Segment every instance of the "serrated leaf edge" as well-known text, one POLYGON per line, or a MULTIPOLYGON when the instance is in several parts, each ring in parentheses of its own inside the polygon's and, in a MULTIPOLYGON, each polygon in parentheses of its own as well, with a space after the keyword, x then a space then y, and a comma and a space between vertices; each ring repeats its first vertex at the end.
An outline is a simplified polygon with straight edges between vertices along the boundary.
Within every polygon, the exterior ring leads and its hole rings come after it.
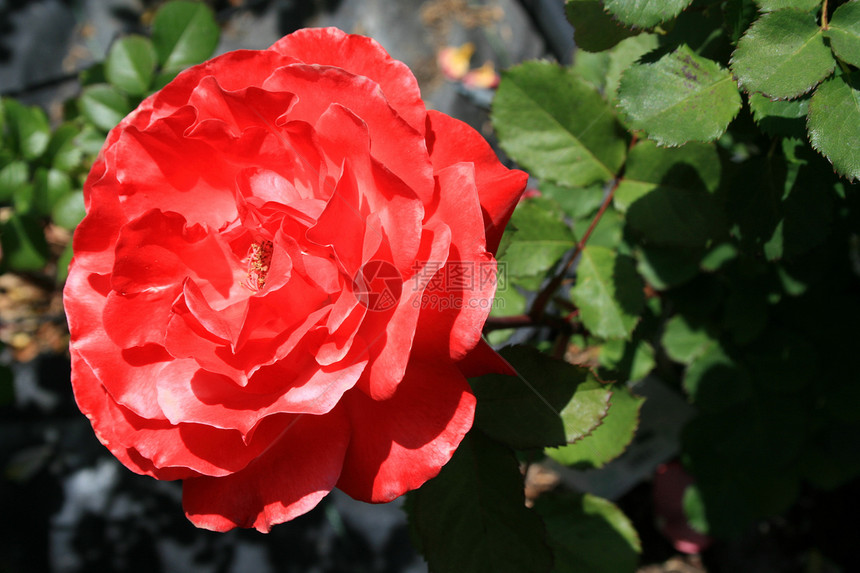
MULTIPOLYGON (((805 95, 812 91, 832 74, 837 64, 834 59, 834 66, 823 76, 801 92, 792 96, 780 97, 758 90, 751 90, 743 85, 740 78, 734 69, 736 55, 740 46, 741 41, 746 37, 752 28, 763 16, 783 12, 794 12, 802 14, 808 14, 811 12, 801 10, 794 8, 789 8, 766 12, 760 12, 760 18, 754 21, 741 36, 729 60, 729 69, 739 88, 748 94, 753 93, 758 93, 768 98, 772 101, 788 101, 796 99, 805 95)), ((819 32, 824 36, 824 31, 819 28, 819 32)))
MULTIPOLYGON (((813 114, 812 99, 810 99, 810 107, 807 115, 806 122, 807 138, 809 141, 811 146, 817 153, 825 158, 830 164, 833 169, 833 172, 841 177, 843 177, 847 180, 852 183, 860 179, 860 177, 856 177, 852 175, 839 171, 836 167, 829 155, 822 151, 817 143, 819 143, 812 136, 809 124, 813 114)), ((820 85, 824 85, 823 81, 820 85)), ((816 94, 813 94, 813 99, 816 94)), ((852 89, 849 85, 849 89, 852 89)))

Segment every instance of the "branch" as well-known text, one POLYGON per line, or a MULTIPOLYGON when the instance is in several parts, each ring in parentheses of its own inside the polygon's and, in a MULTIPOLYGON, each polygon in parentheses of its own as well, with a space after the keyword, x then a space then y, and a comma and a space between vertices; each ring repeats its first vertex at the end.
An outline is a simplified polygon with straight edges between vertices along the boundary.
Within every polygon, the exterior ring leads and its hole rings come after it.
POLYGON ((568 256, 565 264, 562 270, 556 274, 553 278, 538 294, 529 313, 530 317, 535 320, 539 320, 543 317, 545 309, 552 296, 556 292, 563 282, 568 271, 580 255, 592 233, 610 204, 621 181, 621 178, 616 178, 610 190, 604 199, 598 211, 595 215, 586 231, 568 256))

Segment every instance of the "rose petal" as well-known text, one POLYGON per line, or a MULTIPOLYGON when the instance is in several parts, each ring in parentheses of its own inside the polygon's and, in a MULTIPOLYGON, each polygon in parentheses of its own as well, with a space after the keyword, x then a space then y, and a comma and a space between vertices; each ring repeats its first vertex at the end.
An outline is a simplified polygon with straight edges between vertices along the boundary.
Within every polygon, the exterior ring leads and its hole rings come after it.
POLYGON ((432 171, 423 134, 404 121, 390 106, 377 83, 363 76, 356 76, 340 68, 294 64, 278 69, 264 84, 264 89, 291 91, 300 95, 294 107, 282 118, 282 122, 300 120, 315 126, 320 118, 332 104, 338 104, 348 109, 366 123, 370 134, 372 155, 376 158, 403 181, 420 197, 430 197, 433 188, 432 171), (300 94, 314 94, 304 97, 300 94))
POLYGON ((404 282, 399 303, 393 310, 386 311, 372 310, 367 314, 360 331, 370 348, 372 359, 366 375, 359 382, 358 387, 372 398, 378 400, 388 399, 395 393, 405 373, 412 350, 425 284, 421 276, 435 273, 426 270, 435 263, 443 264, 448 256, 451 232, 446 224, 429 225, 422 235, 422 245, 416 260, 416 274, 404 282))
POLYGON ((249 445, 244 442, 239 432, 195 424, 173 425, 164 420, 142 418, 115 402, 100 384, 89 364, 81 358, 80 354, 73 350, 73 387, 78 405, 90 420, 100 441, 130 469, 162 479, 173 479, 198 475, 226 475, 242 469, 265 449, 273 437, 274 429, 267 426, 256 433, 255 438, 249 445), (137 463, 141 458, 146 459, 149 463, 137 463), (131 450, 135 451, 140 457, 132 456, 131 450))
POLYGON ((473 421, 475 400, 464 377, 458 370, 442 361, 434 363, 411 363, 397 391, 389 400, 377 401, 360 392, 348 392, 344 397, 353 434, 337 486, 355 499, 372 502, 388 502, 437 475, 443 465, 448 462, 473 421))
POLYGON ((229 476, 216 478, 204 477, 186 479, 183 484, 183 504, 188 518, 197 526, 215 531, 227 531, 236 527, 253 527, 262 532, 268 532, 273 525, 290 520, 312 509, 336 484, 341 471, 344 455, 350 440, 348 423, 341 409, 322 416, 301 415, 283 428, 281 436, 273 441, 270 448, 242 470, 229 476))
POLYGON ((324 414, 333 409, 345 392, 354 386, 367 362, 367 349, 357 344, 341 363, 321 367, 299 347, 291 359, 259 369, 244 388, 238 386, 229 378, 194 367, 163 373, 158 382, 158 401, 167 418, 174 424, 185 423, 203 424, 217 428, 238 430, 246 439, 261 421, 275 414, 287 413, 324 414))
POLYGON ((189 97, 194 88, 207 77, 216 77, 224 90, 238 90, 252 86, 261 87, 263 83, 271 74, 274 69, 297 61, 293 58, 268 50, 263 51, 247 50, 237 50, 223 54, 196 66, 186 69, 166 86, 142 102, 138 109, 120 124, 120 130, 132 124, 142 129, 152 122, 170 115, 188 103, 189 97))
POLYGON ((418 83, 411 71, 404 63, 393 59, 377 42, 370 38, 356 35, 349 35, 336 28, 324 28, 322 29, 303 29, 286 36, 271 46, 270 50, 298 59, 306 63, 339 67, 354 74, 368 77, 379 83, 391 107, 422 135, 425 128, 424 123, 425 107, 420 95, 418 83))
MULTIPOLYGON (((211 146, 197 138, 184 137, 184 133, 194 120, 195 113, 192 107, 185 107, 170 116, 155 122, 144 130, 131 126, 122 131, 111 152, 123 160, 109 163, 107 168, 116 172, 124 209, 130 218, 141 215, 158 205, 159 209, 182 214, 190 224, 201 223, 216 230, 235 218, 237 213, 233 191, 234 169, 227 161, 212 161, 218 154, 211 146), (200 196, 205 196, 207 201, 200 201, 200 196)), ((105 160, 112 160, 109 153, 105 160)))
MULTIPOLYGON (((221 86, 218 78, 211 76, 202 78, 192 91, 187 103, 197 112, 196 121, 198 125, 203 122, 214 120, 223 123, 234 136, 238 136, 249 127, 267 126, 274 129, 277 119, 291 108, 297 97, 292 92, 268 91, 252 86, 233 91, 226 90, 221 86)), ((191 127, 188 135, 193 137, 195 128, 191 127)))
MULTIPOLYGON (((408 270, 419 247, 422 220, 424 216, 423 204, 415 193, 381 163, 372 157, 371 143, 366 124, 349 110, 340 105, 332 104, 320 118, 317 127, 322 147, 337 164, 350 166, 357 185, 358 206, 355 210, 364 214, 373 213, 379 223, 369 226, 377 235, 386 237, 393 253, 392 261, 402 274, 408 270)), ((363 221, 368 222, 366 214, 363 221)))
POLYGON ((434 169, 437 173, 451 165, 461 162, 470 162, 474 164, 478 193, 484 216, 488 250, 495 255, 505 227, 526 185, 528 175, 521 171, 508 169, 501 164, 490 146, 479 133, 465 123, 438 112, 429 109, 428 116, 427 144, 434 169))
POLYGON ((106 334, 101 317, 95 309, 103 308, 109 291, 105 289, 104 280, 97 275, 88 274, 80 269, 73 268, 69 275, 64 292, 64 303, 69 322, 71 348, 94 369, 92 376, 105 386, 115 400, 144 417, 155 419, 165 419, 154 395, 154 383, 160 369, 169 358, 160 346, 153 345, 139 349, 127 350, 119 346, 106 334))
MULTIPOLYGON (((94 167, 87 179, 84 188, 85 205, 87 214, 78 225, 74 238, 74 259, 70 269, 83 268, 90 272, 107 273, 111 271, 115 259, 114 254, 115 242, 121 227, 126 221, 115 190, 117 183, 114 177, 106 175, 98 175, 97 167, 94 167)), ((104 166, 104 161, 99 161, 96 166, 104 166)))
POLYGON ((475 188, 473 167, 469 164, 460 163, 445 168, 439 173, 437 191, 440 198, 431 220, 445 221, 452 228, 452 243, 447 262, 428 287, 422 302, 422 312, 416 332, 415 349, 421 356, 430 357, 446 351, 453 360, 460 360, 479 342, 483 326, 490 311, 496 285, 496 260, 485 250, 483 231, 480 225, 481 215, 476 193, 468 191, 475 188), (452 190, 467 190, 461 193, 453 193, 452 190))

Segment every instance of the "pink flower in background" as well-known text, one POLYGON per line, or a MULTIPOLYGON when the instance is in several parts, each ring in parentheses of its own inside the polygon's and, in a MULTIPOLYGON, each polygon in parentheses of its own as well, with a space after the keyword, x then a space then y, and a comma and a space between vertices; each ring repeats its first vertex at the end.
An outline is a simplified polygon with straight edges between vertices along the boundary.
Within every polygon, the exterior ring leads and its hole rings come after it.
POLYGON ((84 187, 87 215, 76 231, 73 261, 64 294, 71 335, 72 378, 76 399, 101 441, 131 470, 161 479, 182 479, 185 514, 198 526, 219 531, 251 526, 263 531, 310 510, 335 486, 357 499, 385 503, 437 475, 472 424, 475 402, 465 377, 510 369, 479 337, 496 288, 494 255, 506 222, 526 184, 526 174, 502 167, 486 142, 470 127, 441 113, 426 110, 411 72, 372 40, 333 29, 309 29, 286 36, 268 50, 231 52, 188 70, 146 101, 110 133, 84 187), (424 304, 430 293, 446 296, 446 304, 424 304))

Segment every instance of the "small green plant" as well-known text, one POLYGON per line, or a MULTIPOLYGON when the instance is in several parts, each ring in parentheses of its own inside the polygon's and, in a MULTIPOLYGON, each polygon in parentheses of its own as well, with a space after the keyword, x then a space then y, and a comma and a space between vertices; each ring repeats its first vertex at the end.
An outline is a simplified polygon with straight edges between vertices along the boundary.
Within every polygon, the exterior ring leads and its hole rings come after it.
POLYGON ((163 5, 153 17, 151 38, 133 35, 119 38, 111 45, 105 60, 80 73, 82 91, 78 97, 66 102, 64 122, 52 127, 45 112, 37 107, 25 105, 11 98, 0 99, 0 237, 3 252, 0 271, 36 273, 55 268, 55 280, 63 282, 71 255, 71 242, 67 244, 55 266, 47 264, 54 259, 45 234, 49 223, 72 232, 84 215, 83 184, 108 131, 137 106, 143 98, 162 87, 185 68, 209 59, 216 47, 221 32, 210 9, 205 4, 194 2, 170 2, 163 5))

